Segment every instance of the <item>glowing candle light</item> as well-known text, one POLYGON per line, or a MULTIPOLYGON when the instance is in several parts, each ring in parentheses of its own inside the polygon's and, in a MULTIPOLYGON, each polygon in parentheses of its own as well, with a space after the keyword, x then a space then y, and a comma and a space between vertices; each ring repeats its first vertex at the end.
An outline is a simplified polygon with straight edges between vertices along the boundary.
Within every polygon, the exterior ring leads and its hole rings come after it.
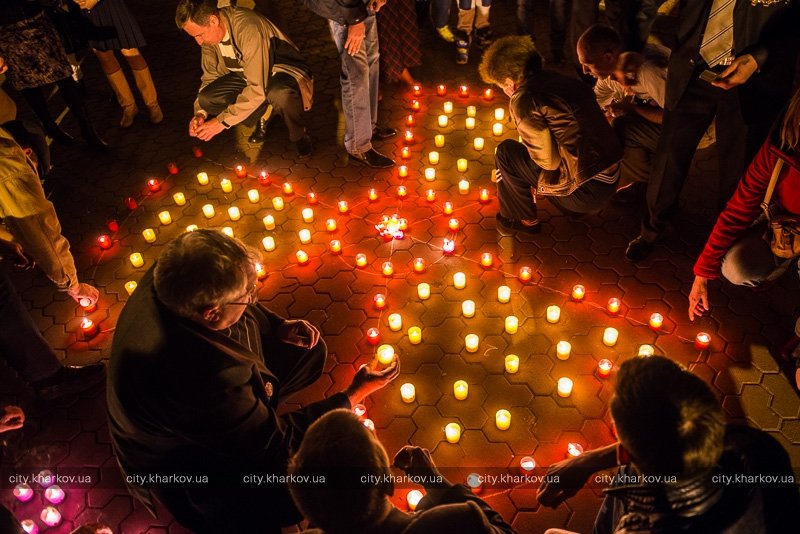
POLYGON ((413 270, 417 273, 421 273, 425 271, 427 266, 425 260, 422 258, 417 257, 413 261, 413 270))
POLYGON ((423 495, 421 491, 415 489, 410 491, 407 495, 406 500, 410 511, 415 511, 419 503, 423 497, 423 495))
POLYGON ((606 359, 601 359, 598 363, 598 375, 604 378, 609 376, 613 368, 613 364, 610 360, 606 359))
POLYGON ((112 239, 107 234, 103 234, 97 237, 97 242, 99 247, 104 250, 110 249, 113 245, 112 239))
POLYGON ((488 268, 492 266, 493 262, 493 256, 490 252, 485 252, 481 254, 480 264, 485 268, 488 268))
POLYGON ((475 302, 471 300, 466 300, 462 302, 462 313, 464 317, 470 318, 475 315, 475 302))
POLYGON ((436 91, 438 96, 445 96, 447 91, 446 86, 443 84, 438 84, 437 87, 436 91))
POLYGON ((262 244, 265 250, 268 251, 273 251, 276 247, 275 241, 273 237, 269 236, 267 236, 262 239, 262 244))
POLYGON ((695 339, 695 348, 698 350, 704 350, 710 347, 711 337, 707 332, 699 332, 695 339))
POLYGON ((502 123, 497 122, 493 124, 492 129, 493 135, 497 136, 501 136, 503 133, 503 127, 502 123))
POLYGON ((510 301, 511 293, 511 287, 503 285, 498 287, 497 294, 497 298, 499 302, 503 303, 507 303, 510 301))
POLYGON ((266 230, 271 230, 275 229, 276 225, 275 221, 274 216, 270 215, 266 215, 262 220, 266 230))
MULTIPOLYGON (((457 161, 457 170, 462 173, 467 171, 468 166, 468 162, 467 160, 463 158, 459 158, 457 161)), ((461 187, 460 185, 459 183, 459 187, 461 187)))
POLYGON ((192 232, 196 231, 199 227, 195 224, 189 224, 191 225, 187 225, 186 230, 188 232, 192 232))
POLYGON ((92 320, 87 317, 84 317, 81 322, 80 326, 83 334, 85 338, 91 338, 95 336, 98 332, 98 328, 96 324, 92 320))
POLYGON ((546 318, 549 323, 555 323, 559 322, 560 318, 561 311, 559 307, 555 305, 547 306, 546 314, 546 318))
POLYGON ((421 104, 419 100, 415 99, 411 101, 411 110, 415 112, 420 111, 421 107, 421 104))
POLYGON ((560 397, 568 397, 571 395, 573 388, 573 382, 570 378, 562 377, 557 380, 557 392, 560 397))
POLYGON ((520 268, 518 278, 523 282, 527 282, 531 280, 532 278, 532 270, 529 266, 524 266, 520 268))
POLYGON ((443 109, 444 113, 449 114, 453 113, 453 104, 451 101, 447 101, 443 103, 443 109))
POLYGON ((380 293, 376 294, 373 300, 375 308, 381 310, 379 309, 384 309, 386 306, 386 297, 383 293, 380 293))
POLYGON ((505 331, 509 334, 513 334, 517 333, 519 325, 519 319, 515 316, 509 316, 505 318, 505 331))
POLYGON ((425 168, 424 175, 424 176, 427 181, 433 181, 435 180, 436 174, 435 169, 431 167, 425 168))
POLYGON ((56 508, 51 506, 46 506, 42 511, 40 515, 41 521, 46 525, 50 527, 58 526, 61 522, 62 518, 61 514, 56 508))
POLYGON ((415 399, 415 386, 410 383, 405 383, 401 385, 400 390, 402 400, 406 403, 412 403, 415 399))
POLYGON ((374 202, 378 200, 378 194, 376 190, 377 189, 371 188, 368 192, 368 199, 370 202, 374 202))
POLYGON ((472 105, 467 107, 467 116, 471 118, 475 118, 477 113, 477 107, 472 105))
POLYGON ((529 473, 533 471, 536 467, 536 463, 533 457, 529 456, 523 456, 520 461, 520 468, 523 473, 529 473))
POLYGON ((25 519, 20 522, 20 526, 26 534, 39 534, 39 529, 37 524, 33 520, 29 519, 25 519))
POLYGON ((138 204, 135 198, 131 197, 127 197, 125 200, 125 204, 128 210, 132 211, 138 208, 138 204))
POLYGON ((228 193, 232 192, 232 182, 228 179, 224 178, 220 180, 220 185, 223 192, 228 193))
POLYGON ((245 166, 241 164, 237 164, 234 169, 235 175, 239 178, 245 178, 247 175, 247 170, 245 166))
POLYGON ((154 230, 150 228, 145 228, 147 229, 143 230, 142 234, 144 238, 147 243, 151 243, 155 242, 156 238, 156 234, 154 230))
POLYGON ((439 127, 446 127, 448 124, 448 119, 447 115, 439 115, 438 118, 438 123, 439 127))
POLYGON ((448 227, 451 231, 455 232, 456 231, 460 228, 460 224, 459 220, 455 218, 451 218, 448 222, 448 227))
POLYGON ((147 181, 147 186, 149 191, 152 192, 157 192, 161 190, 161 186, 160 182, 156 179, 152 178, 147 181))
POLYGON ((144 260, 141 253, 137 252, 135 252, 131 254, 129 258, 132 265, 137 268, 142 267, 144 263, 144 260))
POLYGON ((426 200, 429 202, 434 202, 436 197, 436 192, 432 189, 428 189, 426 192, 426 200))
POLYGON ((425 300, 429 298, 431 293, 430 289, 430 285, 427 283, 420 283, 417 288, 418 290, 418 295, 421 300, 425 300))
POLYGON ((301 229, 298 233, 299 238, 302 244, 307 244, 311 242, 311 232, 307 229, 301 229))
POLYGON ((374 433, 375 429, 375 427, 374 422, 370 419, 363 419, 362 423, 367 429, 374 433))
POLYGON ((136 281, 127 281, 124 286, 127 293, 130 295, 135 291, 138 285, 136 281))
POLYGON ((469 89, 467 85, 460 85, 459 88, 459 97, 465 98, 469 96, 469 89))
POLYGON ((284 194, 289 195, 290 195, 294 194, 293 185, 289 182, 284 182, 282 186, 282 190, 284 194))
POLYGON ((327 219, 326 222, 326 230, 329 232, 335 232, 337 229, 337 223, 335 219, 327 219))
POLYGON ((494 111, 494 117, 496 121, 502 121, 505 117, 505 112, 504 108, 496 108, 494 111))
POLYGON ((404 141, 409 145, 413 143, 414 141, 414 137, 413 133, 410 130, 406 130, 404 134, 404 141))
POLYGON ((44 495, 46 500, 53 504, 60 504, 65 499, 66 495, 63 489, 58 486, 54 484, 45 490, 44 495))
POLYGON ((356 405, 352 407, 352 411, 354 415, 355 415, 359 418, 363 418, 366 414, 367 412, 366 407, 362 404, 356 404, 356 405))
POLYGON ((158 217, 162 225, 167 225, 171 224, 172 220, 170 213, 167 211, 163 211, 158 214, 158 217))
POLYGON ((583 446, 578 443, 569 442, 567 448, 567 452, 569 456, 574 457, 580 456, 584 451, 583 446))
POLYGON ((434 143, 437 148, 441 148, 444 147, 445 143, 445 136, 441 134, 437 134, 434 138, 434 143))
POLYGON ((481 151, 484 149, 485 143, 484 138, 480 137, 476 137, 473 141, 474 150, 481 151))
POLYGON ((415 125, 415 119, 414 115, 410 115, 407 115, 405 122, 406 126, 407 126, 411 127, 415 125))
POLYGON ((454 444, 459 442, 461 435, 461 426, 457 423, 450 423, 445 426, 445 435, 448 442, 454 444))
POLYGON ((617 329, 610 327, 605 329, 603 336, 603 343, 607 346, 614 346, 617 342, 619 333, 617 329))
POLYGON ((318 196, 315 192, 309 192, 307 195, 307 201, 309 205, 314 205, 318 204, 319 201, 318 196))
POLYGON ((571 296, 573 300, 578 301, 582 301, 585 296, 585 286, 578 284, 573 287, 571 296))
POLYGON ((421 96, 422 92, 422 88, 420 85, 416 84, 412 86, 412 92, 413 96, 421 96))
POLYGON ((24 483, 20 483, 15 486, 13 490, 13 494, 18 501, 22 502, 27 502, 34 497, 34 491, 28 484, 24 483))
POLYGON ((309 256, 306 252, 302 250, 298 250, 296 253, 296 258, 299 264, 303 265, 307 264, 309 260, 309 256))
POLYGON ((454 387, 454 395, 457 400, 465 400, 468 396, 469 387, 467 382, 463 380, 459 380, 454 382, 453 389, 454 387))
POLYGON ((264 280, 267 276, 268 274, 266 268, 262 263, 258 262, 254 264, 256 275, 258 280, 264 280))
POLYGON ((285 205, 284 201, 282 197, 275 197, 272 199, 272 203, 273 207, 276 211, 280 211, 284 209, 285 205))
POLYGON ((511 414, 508 410, 503 409, 496 411, 496 416, 495 420, 496 426, 499 430, 506 430, 510 427, 511 421, 511 414))
POLYGON ((456 241, 445 238, 443 242, 442 250, 445 255, 449 255, 454 253, 455 249, 455 242, 456 241))
POLYGON ((408 334, 410 343, 415 345, 421 343, 422 339, 422 334, 421 327, 413 326, 408 329, 408 334))
POLYGON ((392 262, 388 261, 387 261, 382 264, 382 271, 383 275, 387 277, 391 277, 393 275, 394 271, 392 262))
POLYGON ((456 289, 463 289, 466 285, 466 277, 465 273, 461 272, 456 272, 453 276, 453 284, 456 289))
POLYGON ((556 347, 557 357, 560 360, 566 360, 569 358, 571 351, 571 344, 568 342, 563 340, 558 342, 556 347))
POLYGON ((114 233, 118 231, 119 231, 119 224, 117 220, 113 218, 109 218, 106 222, 107 228, 108 228, 110 232, 114 233))
POLYGON ((199 172, 196 177, 197 177, 197 180, 200 185, 208 185, 209 183, 209 178, 207 173, 205 172, 199 172))
POLYGON ((230 237, 234 237, 234 232, 232 228, 233 227, 226 226, 221 229, 222 233, 230 237))
POLYGON ((178 192, 173 195, 173 199, 176 205, 181 206, 185 205, 186 201, 185 194, 181 192, 178 192))
POLYGON ((491 88, 487 88, 483 93, 483 98, 488 101, 492 100, 493 96, 493 91, 491 88))
POLYGON ((349 205, 347 201, 342 200, 338 202, 337 206, 340 213, 345 214, 349 211, 349 205))
POLYGON ((250 189, 247 193, 248 198, 251 203, 258 203, 260 200, 260 194, 258 190, 254 189, 250 189))
POLYGON ((663 316, 659 313, 653 313, 650 317, 649 322, 649 326, 652 330, 657 331, 662 327, 663 323, 663 316))
POLYGON ((398 186, 396 192, 397 196, 402 199, 407 197, 408 192, 406 187, 404 186, 398 186))
POLYGON ((259 184, 263 186, 267 186, 271 184, 271 179, 269 174, 266 170, 262 170, 259 174, 258 176, 258 180, 259 184))
POLYGON ((378 328, 370 328, 367 332, 367 339, 370 344, 375 345, 380 342, 380 334, 378 328))
POLYGON ((341 252, 342 246, 340 241, 338 240, 331 240, 329 244, 329 249, 332 253, 337 254, 341 252))
POLYGON ((235 221, 239 220, 241 217, 241 213, 238 207, 234 206, 232 206, 228 208, 228 213, 230 220, 235 221))
POLYGON ((431 165, 435 165, 439 163, 440 157, 439 152, 435 151, 431 151, 428 155, 428 159, 431 165))
POLYGON ((38 481, 39 485, 45 488, 55 483, 56 479, 55 475, 48 469, 43 469, 45 470, 40 471, 38 475, 38 481))
POLYGON ((466 350, 471 353, 477 352, 479 347, 479 336, 475 334, 468 334, 465 338, 465 342, 466 350))
POLYGON ((394 331, 398 331, 402 329, 402 319, 401 315, 397 313, 394 313, 389 315, 388 319, 388 323, 390 330, 394 331))
POLYGON ((607 305, 607 311, 612 315, 616 315, 620 312, 621 303, 618 298, 609 298, 607 305))
POLYGON ((472 130, 475 128, 476 124, 476 119, 473 117, 467 117, 465 120, 465 128, 468 130, 472 130))
POLYGON ((376 351, 376 357, 377 361, 380 365, 387 366, 391 365, 394 360, 395 356, 395 352, 394 348, 390 345, 385 344, 378 347, 376 351))
POLYGON ((519 368, 520 361, 518 356, 514 354, 510 354, 505 357, 504 363, 506 372, 510 374, 514 374, 518 372, 519 368))
POLYGON ((646 344, 645 345, 641 345, 638 350, 638 356, 641 357, 649 357, 654 355, 655 353, 654 347, 650 345, 646 344))
POLYGON ((447 215, 451 215, 452 214, 454 210, 453 203, 448 201, 444 203, 443 208, 443 213, 447 215))
POLYGON ((366 266, 367 264, 367 257, 366 255, 362 253, 358 253, 355 257, 356 264, 357 266, 362 268, 366 266))
POLYGON ((408 176, 408 167, 404 165, 400 165, 398 169, 398 176, 402 178, 404 178, 408 176))
POLYGON ((314 214, 313 209, 309 208, 304 208, 301 213, 303 221, 307 223, 309 223, 313 222, 314 218, 314 214))

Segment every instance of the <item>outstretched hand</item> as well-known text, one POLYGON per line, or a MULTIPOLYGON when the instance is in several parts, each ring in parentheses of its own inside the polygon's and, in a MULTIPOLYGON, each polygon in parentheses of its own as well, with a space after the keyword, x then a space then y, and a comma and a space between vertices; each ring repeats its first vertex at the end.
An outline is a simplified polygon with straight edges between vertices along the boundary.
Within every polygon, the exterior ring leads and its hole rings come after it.
POLYGON ((689 295, 689 307, 688 312, 689 318, 693 321, 695 317, 699 317, 709 310, 707 285, 708 279, 698 276, 696 276, 689 295))
POLYGON ((7 257, 11 258, 15 267, 23 269, 31 269, 35 264, 34 260, 28 257, 20 244, 2 239, 0 239, 0 257, 7 257))
POLYGON ((2 416, 0 414, 0 433, 21 428, 24 424, 25 419, 25 415, 21 408, 11 405, 9 405, 4 407, 2 416))
POLYGON ((352 405, 362 402, 364 398, 384 387, 398 376, 400 371, 399 359, 395 358, 391 365, 380 371, 373 370, 367 365, 362 365, 356 373, 350 385, 344 392, 349 398, 352 405))
POLYGON ((300 347, 309 349, 314 347, 319 342, 321 335, 319 330, 306 320, 287 320, 281 326, 278 332, 279 338, 286 343, 300 347))

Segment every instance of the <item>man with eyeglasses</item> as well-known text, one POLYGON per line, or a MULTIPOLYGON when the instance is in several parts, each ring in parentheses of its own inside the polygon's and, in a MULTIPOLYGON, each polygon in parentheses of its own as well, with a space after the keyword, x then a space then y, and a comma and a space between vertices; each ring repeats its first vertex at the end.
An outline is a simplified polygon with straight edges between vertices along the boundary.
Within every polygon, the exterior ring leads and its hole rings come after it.
POLYGON ((166 246, 156 265, 145 274, 119 317, 111 355, 108 388, 109 429, 117 457, 131 492, 152 510, 154 498, 161 502, 182 525, 198 533, 230 532, 234 521, 239 532, 280 532, 280 528, 298 523, 302 517, 293 505, 286 486, 286 468, 289 456, 299 445, 308 426, 326 412, 339 408, 350 408, 394 379, 400 371, 396 363, 380 372, 365 367, 356 372, 351 384, 342 392, 297 410, 277 412, 281 400, 318 380, 323 371, 327 352, 318 330, 305 320, 286 320, 258 303, 255 266, 259 253, 236 240, 212 229, 184 233, 166 246))

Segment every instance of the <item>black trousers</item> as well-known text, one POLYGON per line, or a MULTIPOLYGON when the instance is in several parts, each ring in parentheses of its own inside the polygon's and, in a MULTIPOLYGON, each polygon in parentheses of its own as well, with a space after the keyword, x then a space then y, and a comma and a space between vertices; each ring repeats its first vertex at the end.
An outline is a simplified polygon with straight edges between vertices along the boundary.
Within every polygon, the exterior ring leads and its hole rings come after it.
MULTIPOLYGON (((266 92, 266 101, 242 123, 246 126, 254 126, 266 111, 268 105, 272 105, 273 113, 282 116, 289 132, 290 141, 295 142, 301 139, 305 134, 308 121, 307 113, 303 110, 303 104, 299 86, 293 77, 285 73, 276 73, 270 79, 266 92)), ((212 116, 217 115, 233 103, 246 86, 247 82, 240 74, 231 72, 215 80, 202 89, 198 95, 200 107, 212 116)))
MULTIPOLYGON (((536 220, 538 216, 535 198, 531 191, 532 188, 536 190, 542 169, 532 160, 525 146, 515 140, 504 140, 496 149, 496 165, 502 176, 496 183, 501 215, 512 220, 536 220)), ((616 183, 606 183, 591 179, 568 196, 547 196, 548 200, 563 212, 588 213, 599 211, 613 194, 616 188, 616 183)))
POLYGON ((765 140, 776 116, 766 113, 758 122, 747 124, 743 118, 737 87, 726 91, 698 78, 702 69, 697 69, 683 96, 673 110, 665 110, 659 142, 653 162, 653 168, 647 191, 648 216, 642 221, 641 235, 647 242, 654 242, 664 234, 669 213, 676 207, 697 146, 705 131, 716 116, 716 139, 719 167, 718 198, 710 200, 721 209, 733 194, 749 163, 765 140))

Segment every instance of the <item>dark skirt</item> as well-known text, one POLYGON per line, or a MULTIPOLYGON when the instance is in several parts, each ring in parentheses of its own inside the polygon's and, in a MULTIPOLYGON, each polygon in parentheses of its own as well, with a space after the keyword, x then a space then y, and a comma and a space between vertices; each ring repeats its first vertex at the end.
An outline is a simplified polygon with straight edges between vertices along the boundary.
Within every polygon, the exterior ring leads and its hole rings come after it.
POLYGON ((102 51, 140 48, 146 46, 146 41, 137 22, 123 0, 101 0, 93 9, 84 12, 95 27, 96 37, 90 38, 89 43, 92 48, 102 51))
POLYGON ((6 74, 14 89, 19 90, 44 86, 69 77, 73 73, 60 37, 52 23, 42 12, 33 17, 11 24, 0 26, 0 54, 5 60, 9 68, 6 74))
POLYGON ((421 65, 422 56, 420 45, 420 38, 416 18, 416 13, 413 0, 391 0, 385 4, 377 14, 381 73, 390 81, 398 80, 403 69, 421 65))

